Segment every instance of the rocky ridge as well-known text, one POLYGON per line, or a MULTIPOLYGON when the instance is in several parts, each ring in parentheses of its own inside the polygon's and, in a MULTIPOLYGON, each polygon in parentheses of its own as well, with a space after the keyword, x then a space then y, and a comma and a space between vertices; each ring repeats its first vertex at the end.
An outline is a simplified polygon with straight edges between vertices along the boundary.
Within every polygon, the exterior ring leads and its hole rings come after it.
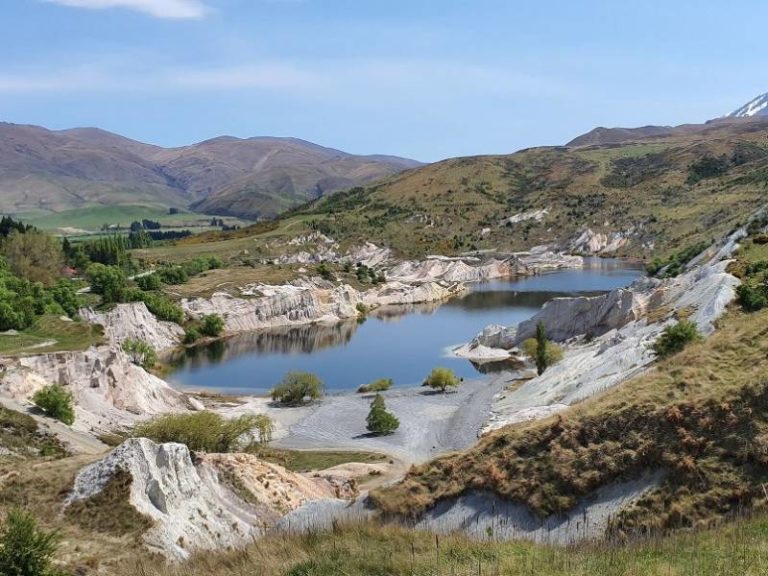
POLYGON ((136 511, 151 520, 153 525, 143 536, 147 546, 172 560, 184 560, 194 552, 244 546, 273 526, 287 513, 312 500, 355 496, 354 481, 333 477, 308 478, 246 454, 219 454, 193 455, 186 446, 179 444, 157 444, 147 439, 130 439, 102 459, 82 469, 77 476, 66 503, 69 505, 98 496, 119 472, 127 472, 131 478, 129 501, 136 511))
POLYGON ((486 359, 491 356, 516 355, 521 342, 534 335, 538 323, 542 321, 552 339, 566 343, 564 358, 541 375, 528 381, 513 391, 500 394, 495 403, 486 431, 524 420, 545 417, 644 372, 655 358, 651 346, 666 326, 675 322, 678 315, 683 314, 696 324, 702 334, 710 334, 714 329, 714 323, 734 299, 739 280, 727 272, 728 259, 738 246, 738 240, 746 234, 742 229, 730 236, 722 245, 714 247, 703 256, 692 262, 684 273, 677 277, 664 280, 640 279, 628 289, 622 289, 594 298, 562 298, 549 301, 537 315, 515 327, 488 327, 470 343, 455 350, 461 357, 486 359))

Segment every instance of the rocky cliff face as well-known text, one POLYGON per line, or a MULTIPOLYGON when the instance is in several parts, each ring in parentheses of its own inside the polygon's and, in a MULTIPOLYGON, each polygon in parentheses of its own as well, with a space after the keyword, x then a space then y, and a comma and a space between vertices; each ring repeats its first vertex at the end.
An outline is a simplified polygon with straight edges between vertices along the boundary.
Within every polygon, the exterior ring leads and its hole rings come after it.
POLYGON ((120 470, 131 475, 129 502, 138 512, 152 520, 153 526, 143 535, 147 546, 173 560, 185 560, 195 551, 218 550, 244 546, 273 526, 287 513, 313 500, 326 498, 349 497, 356 494, 354 483, 334 478, 310 479, 245 454, 197 455, 194 459, 186 446, 179 444, 158 444, 146 439, 130 439, 99 461, 83 469, 76 478, 66 504, 87 500, 101 493, 120 470))
POLYGON ((187 299, 182 301, 183 310, 195 318, 210 314, 218 314, 225 319, 225 329, 229 332, 244 332, 274 327, 306 324, 315 322, 330 323, 359 316, 358 305, 364 304, 369 307, 375 307, 393 304, 409 304, 439 301, 464 291, 462 283, 432 282, 413 284, 393 281, 366 291, 359 291, 348 285, 337 286, 329 282, 315 279, 298 281, 281 286, 257 285, 246 287, 243 293, 254 296, 250 298, 239 298, 223 293, 216 293, 209 299, 187 299))
POLYGON ((729 259, 744 231, 738 231, 719 246, 710 251, 708 256, 691 264, 686 272, 677 277, 665 280, 640 279, 628 289, 621 289, 596 298, 564 298, 551 301, 534 317, 516 327, 490 326, 468 344, 457 350, 461 356, 487 358, 504 353, 516 353, 516 349, 525 339, 533 336, 539 321, 543 322, 551 338, 567 342, 564 359, 548 369, 543 375, 533 378, 511 392, 502 393, 495 402, 487 430, 524 420, 545 417, 642 373, 654 359, 651 347, 666 326, 675 322, 675 315, 683 311, 704 335, 714 331, 714 323, 734 299, 739 280, 726 271, 729 259))
POLYGON ((20 358, 7 363, 0 384, 0 393, 20 401, 26 401, 39 389, 51 384, 59 384, 71 391, 76 402, 76 417, 74 428, 86 431, 109 431, 117 427, 133 424, 140 418, 162 413, 189 409, 189 404, 186 396, 170 387, 167 383, 132 364, 118 347, 102 347, 82 352, 54 353, 20 358))
POLYGON ((156 351, 161 352, 173 348, 179 344, 183 336, 184 330, 175 323, 159 321, 147 308, 143 301, 138 303, 118 304, 111 310, 107 312, 96 312, 91 309, 80 310, 80 315, 88 322, 102 325, 105 330, 105 335, 114 343, 119 344, 128 339, 136 339, 144 341, 151 345, 156 351))

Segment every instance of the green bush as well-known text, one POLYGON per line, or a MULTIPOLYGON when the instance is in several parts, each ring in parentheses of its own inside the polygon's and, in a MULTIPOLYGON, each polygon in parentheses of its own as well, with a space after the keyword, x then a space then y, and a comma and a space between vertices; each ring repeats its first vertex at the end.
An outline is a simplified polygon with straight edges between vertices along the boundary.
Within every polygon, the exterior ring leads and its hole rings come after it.
POLYGON ((373 400, 370 407, 370 411, 366 419, 367 426, 367 430, 378 435, 388 435, 394 433, 399 427, 399 420, 391 413, 387 411, 384 398, 378 393, 373 400))
POLYGON ((52 564, 53 558, 59 548, 60 536, 55 532, 48 532, 38 527, 36 520, 31 514, 19 509, 11 509, 6 519, 0 526, 0 573, 4 576, 56 576, 65 574, 55 568, 52 564))
POLYGON ((365 393, 380 392, 389 390, 393 385, 393 379, 379 379, 368 384, 360 386, 357 391, 359 393, 365 393))
POLYGON ((147 370, 153 367, 157 361, 158 357, 154 348, 145 341, 134 339, 126 339, 122 344, 122 348, 129 356, 134 364, 141 366, 147 370))
POLYGON ((195 327, 190 327, 185 330, 183 341, 184 344, 193 344, 199 340, 201 336, 199 330, 195 327))
POLYGON ((62 386, 55 384, 38 390, 33 396, 33 403, 42 410, 49 416, 58 420, 68 425, 72 425, 75 421, 74 402, 72 394, 62 386))
POLYGON ((271 396, 274 401, 288 405, 298 405, 303 403, 307 400, 316 400, 323 396, 324 388, 324 383, 314 374, 302 372, 289 372, 284 378, 272 391, 271 396))
POLYGON ((693 322, 686 320, 682 320, 676 324, 665 327, 661 335, 653 345, 653 350, 658 357, 662 358, 667 357, 681 351, 690 343, 700 341, 701 337, 696 326, 693 322))
POLYGON ((737 291, 739 302, 744 310, 748 312, 752 312, 760 310, 768 306, 768 296, 765 289, 762 286, 754 287, 747 284, 743 284, 738 287, 737 291))
POLYGON ((143 276, 135 277, 135 282, 140 289, 144 291, 153 291, 158 290, 162 287, 163 283, 162 279, 158 273, 154 273, 143 276))
POLYGON ((159 269, 156 273, 161 281, 166 284, 174 285, 186 283, 189 280, 188 275, 182 267, 170 266, 159 269))
POLYGON ((135 291, 128 294, 128 301, 140 301, 144 302, 148 309, 160 320, 172 322, 179 324, 184 320, 184 313, 182 309, 162 293, 152 292, 135 291))
POLYGON ((170 414, 162 415, 136 426, 131 436, 148 438, 158 443, 180 443, 186 445, 190 450, 214 453, 224 453, 246 448, 251 442, 268 443, 271 439, 273 428, 272 420, 267 415, 244 415, 234 419, 225 419, 221 415, 208 411, 187 414, 170 414))
POLYGON ((444 367, 438 367, 433 370, 424 382, 422 386, 440 390, 444 392, 449 388, 456 388, 460 385, 460 381, 452 370, 444 367))
POLYGON ((124 272, 116 266, 95 263, 90 265, 86 271, 86 275, 91 286, 92 292, 101 295, 103 303, 114 303, 124 301, 125 292, 127 287, 127 278, 124 272))
POLYGON ((200 332, 204 335, 211 337, 217 337, 222 333, 224 326, 224 320, 219 315, 213 314, 211 315, 203 316, 200 332))

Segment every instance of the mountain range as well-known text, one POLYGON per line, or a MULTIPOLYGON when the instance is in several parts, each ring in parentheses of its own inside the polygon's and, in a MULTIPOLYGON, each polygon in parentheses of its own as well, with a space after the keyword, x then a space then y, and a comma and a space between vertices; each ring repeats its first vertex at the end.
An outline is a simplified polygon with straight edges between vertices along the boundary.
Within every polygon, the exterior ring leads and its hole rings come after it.
POLYGON ((96 128, 83 128, 55 131, 36 126, 0 123, 0 212, 14 214, 47 214, 91 207, 145 204, 195 210, 206 214, 229 215, 253 219, 273 216, 289 208, 324 195, 373 181, 419 165, 417 161, 389 156, 364 156, 351 154, 293 138, 262 137, 243 139, 225 136, 178 148, 165 148, 136 141, 96 128))

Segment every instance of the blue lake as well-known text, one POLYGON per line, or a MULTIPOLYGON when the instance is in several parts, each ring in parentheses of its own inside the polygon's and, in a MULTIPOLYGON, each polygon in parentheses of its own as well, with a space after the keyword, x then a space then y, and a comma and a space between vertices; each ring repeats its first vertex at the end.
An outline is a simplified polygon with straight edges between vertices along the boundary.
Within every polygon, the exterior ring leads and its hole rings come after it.
MULTIPOLYGON (((474 284, 468 294, 435 305, 401 306, 379 309, 364 322, 347 321, 332 325, 312 325, 278 328, 240 335, 210 345, 184 350, 173 359, 175 369, 169 379, 176 385, 193 389, 206 389, 227 393, 265 394, 290 371, 305 371, 315 373, 324 381, 329 392, 351 390, 378 378, 392 378, 397 386, 419 385, 434 366, 446 366, 467 379, 478 375, 480 368, 467 361, 447 354, 448 348, 469 341, 488 324, 514 325, 532 316, 549 300, 555 297, 600 293, 628 285, 643 272, 639 268, 617 260, 590 259, 586 268, 548 273, 533 277, 474 284)), ((489 369, 505 369, 504 364, 489 369)))

